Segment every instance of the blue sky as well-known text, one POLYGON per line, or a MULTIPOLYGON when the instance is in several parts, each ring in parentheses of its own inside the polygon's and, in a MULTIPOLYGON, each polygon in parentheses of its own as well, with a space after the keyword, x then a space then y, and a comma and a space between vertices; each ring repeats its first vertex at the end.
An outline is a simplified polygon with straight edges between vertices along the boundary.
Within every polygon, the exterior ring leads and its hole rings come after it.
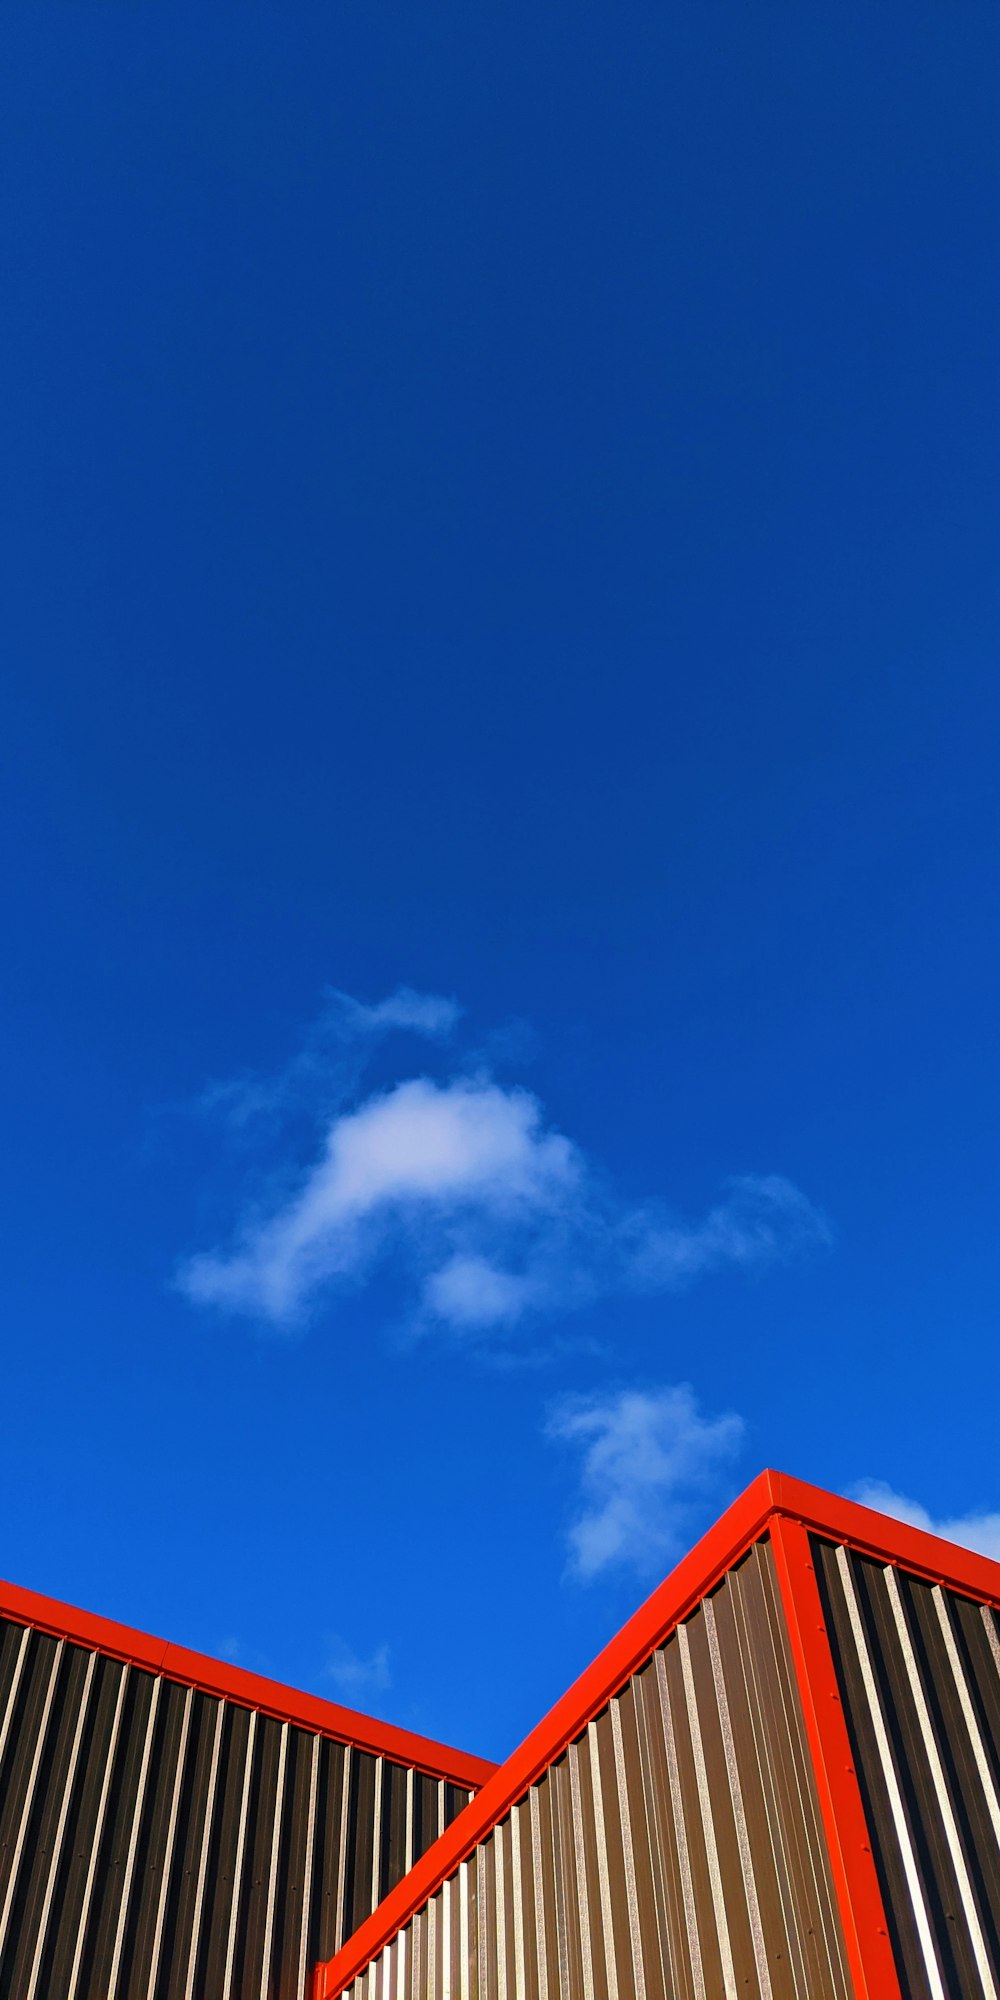
POLYGON ((1000 345, 996 117, 1000 24, 993 5, 632 5, 52 6, 5 10, 0 119, 3 256, 3 947, 2 1574, 484 1752, 503 1755, 736 1490, 767 1462, 845 1492, 870 1483, 985 1546, 1000 1547, 996 1414, 1000 1193, 997 1113, 1000 345))

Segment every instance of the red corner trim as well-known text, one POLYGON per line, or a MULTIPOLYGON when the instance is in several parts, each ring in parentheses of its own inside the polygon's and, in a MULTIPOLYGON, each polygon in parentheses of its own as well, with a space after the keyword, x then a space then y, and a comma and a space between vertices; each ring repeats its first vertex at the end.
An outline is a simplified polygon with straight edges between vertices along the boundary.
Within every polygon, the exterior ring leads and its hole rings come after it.
MULTIPOLYGON (((762 1472, 642 1606, 505 1763, 496 1769, 478 1794, 331 1960, 315 1968, 313 2000, 339 2000, 354 1980, 611 1698, 761 1535, 785 1521, 937 1581, 979 1600, 1000 1605, 1000 1564, 776 1471, 762 1472)), ((831 1844, 838 1893, 859 2000, 899 2000, 899 1986, 884 1930, 885 1947, 879 1943, 879 1917, 885 1923, 873 1861, 868 1872, 856 1846, 838 1862, 841 1842, 857 1842, 860 1795, 853 1777, 845 1725, 817 1719, 815 1689, 830 1698, 833 1663, 825 1633, 809 1634, 809 1622, 822 1627, 818 1590, 812 1577, 813 1605, 804 1575, 788 1573, 781 1588, 792 1593, 786 1609, 799 1679, 828 1838, 834 1811, 848 1813, 831 1844)), ((868 1839, 862 1811, 862 1843, 868 1839)))
POLYGON ((982 1602, 1000 1605, 1000 1563, 935 1535, 781 1473, 770 1473, 776 1512, 796 1520, 822 1536, 956 1590, 982 1602))
POLYGON ((817 1583, 808 1530, 800 1521, 777 1515, 771 1524, 770 1537, 816 1780, 820 1809, 856 2000, 902 2000, 862 1797, 856 1774, 817 1583))
POLYGON ((494 1764, 231 1665, 0 1580, 0 1616, 15 1623, 30 1625, 74 1643, 166 1676, 208 1694, 226 1699, 427 1773, 465 1789, 476 1790, 495 1772, 494 1764))

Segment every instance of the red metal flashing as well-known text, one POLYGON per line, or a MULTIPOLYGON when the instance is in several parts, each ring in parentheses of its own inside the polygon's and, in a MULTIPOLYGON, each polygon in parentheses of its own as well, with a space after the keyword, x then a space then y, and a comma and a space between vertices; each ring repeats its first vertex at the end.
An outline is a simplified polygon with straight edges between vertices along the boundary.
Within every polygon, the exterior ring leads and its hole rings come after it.
POLYGON ((240 1668, 0 1580, 0 1616, 18 1624, 29 1625, 82 1646, 166 1676, 205 1693, 234 1702, 443 1779, 462 1788, 475 1790, 484 1784, 496 1769, 495 1764, 240 1668))
POLYGON ((814 1568, 808 1530, 801 1521, 779 1514, 770 1523, 770 1537, 815 1774, 823 1824, 856 2000, 902 2000, 862 1796, 856 1773, 814 1568))
MULTIPOLYGON (((637 1669, 761 1536, 780 1522, 799 1527, 801 1537, 774 1535, 784 1599, 848 1947, 859 2000, 900 2000, 874 1865, 859 1849, 859 1800, 842 1713, 822 1717, 823 1704, 834 1710, 833 1663, 824 1629, 815 1579, 804 1572, 805 1529, 942 1583, 981 1601, 1000 1604, 1000 1564, 776 1471, 762 1472, 631 1618, 443 1834, 330 1961, 314 1970, 314 2000, 338 2000, 352 1982, 597 1714, 637 1669)), ((861 1849, 868 1843, 863 1811, 861 1849)))

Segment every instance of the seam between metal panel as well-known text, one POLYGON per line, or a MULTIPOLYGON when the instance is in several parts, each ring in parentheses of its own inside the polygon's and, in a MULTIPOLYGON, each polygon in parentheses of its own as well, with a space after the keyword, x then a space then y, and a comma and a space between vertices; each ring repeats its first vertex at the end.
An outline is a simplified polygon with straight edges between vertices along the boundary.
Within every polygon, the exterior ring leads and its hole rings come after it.
POLYGON ((181 1795, 185 1770, 186 1755, 194 1693, 193 1688, 188 1687, 185 1693, 170 1810, 162 1867, 160 1887, 151 1952, 147 2000, 153 2000, 159 1976, 161 1950, 181 1795))
POLYGON ((545 1926, 545 1892, 541 1838, 540 1799, 537 1785, 531 1788, 530 1799, 532 1861, 535 1895, 535 1913, 536 1951, 540 2000, 548 2000, 548 1971, 545 1926))
POLYGON ((880 1760, 926 1970, 934 2000, 947 2000, 932 1934, 881 1703, 857 1600, 848 1552, 842 1544, 837 1546, 836 1557, 880 1760))
POLYGON ((77 1717, 67 1771, 63 1784, 61 1805, 49 1865, 45 1891, 39 1922, 34 1957, 24 2000, 33 2000, 45 1948, 52 1905, 72 1798, 81 1745, 88 1712, 97 1659, 96 1653, 90 1652, 84 1682, 79 1701, 77 1717))
POLYGON ((964 1668, 958 1652, 945 1593, 939 1585, 934 1585, 932 1594, 959 1701, 997 1842, 1000 1848, 1000 1805, 979 1723, 970 1697, 964 1668))
POLYGON ((655 1654, 657 1683, 667 1759, 671 1810, 678 1853, 690 1963, 696 1992, 696 2000, 707 2000, 707 1995, 681 1783, 665 1655, 662 1647, 655 1654))
POLYGON ((92 1839, 91 1853, 78 1923, 76 1944, 66 2000, 75 2000, 77 1987, 89 1925, 90 1912, 107 1807, 117 1749, 126 1691, 130 1676, 130 1666, 126 1663, 121 1671, 98 1808, 92 1839))
POLYGON ((511 1812, 511 1857, 514 1936, 514 1965, 515 1993, 519 2000, 525 1989, 526 1940, 525 1935, 521 1831, 519 1807, 515 1805, 511 1812))
POLYGON ((384 1780, 384 1759, 378 1758, 375 1764, 373 1810, 373 1840, 371 1878, 370 1910, 374 1911, 380 1900, 381 1851, 382 1847, 382 1815, 384 1780))
POLYGON ((703 1744, 687 1627, 682 1623, 676 1632, 681 1662, 686 1704, 696 1776, 696 1780, 722 1967, 727 2000, 738 2000, 736 1981, 715 1831, 711 1797, 703 1744))
POLYGON ((504 1857, 502 1830, 499 1825, 495 1830, 493 1838, 496 1909, 497 1957, 497 2000, 507 2000, 506 1907, 504 1857))
MULTIPOLYGON (((480 1842, 475 1853, 477 1881, 477 1950, 479 1990, 479 2000, 485 2000, 487 1979, 488 1953, 488 1939, 486 1885, 487 1864, 485 1843, 480 1842)), ((415 1994, 414 2000, 419 2000, 419 1996, 415 1994)))
POLYGON ((579 1743, 573 1742, 567 1750, 579 1905, 580 1909, 581 1961, 584 2000, 596 2000, 593 1971, 590 1918, 590 1900, 592 1891, 587 1878, 584 1826, 579 1761, 579 1743))
POLYGON ((309 1793, 302 1889, 296 2000, 306 2000, 307 1982, 309 1971, 309 1935, 316 1835, 316 1801, 318 1785, 318 1772, 321 1741, 320 1736, 314 1736, 312 1740, 309 1793))
POLYGON ((261 1972, 260 2000, 268 2000, 279 1862, 284 1803, 285 1776, 290 1725, 285 1721, 281 1729, 268 1885, 261 1972))
POLYGON ((452 1880, 448 1877, 442 1885, 441 1908, 441 1986, 442 2000, 452 2000, 451 1901, 452 1880))
POLYGON ((0 1958, 3 1953, 8 1925, 19 1875, 27 1829, 33 1807, 39 1769, 48 1732, 58 1675, 65 1648, 65 1639, 60 1639, 56 1644, 49 1673, 47 1688, 13 1851, 6 1893, 0 1919, 0 1958))
POLYGON ((207 1869, 225 1710, 225 1702, 220 1700, 218 1704, 200 1853, 191 1934, 184 2000, 193 2000, 207 1869))
POLYGON ((339 1951, 343 1942, 346 1917, 346 1886, 347 1842, 349 1819, 349 1804, 353 1757, 353 1746, 345 1745, 343 1762, 341 1813, 338 1858, 338 1874, 334 1932, 335 1951, 339 1951))
POLYGON ((114 2000, 119 1979, 131 1897, 132 1884, 154 1739, 162 1681, 161 1676, 155 1676, 153 1683, 144 1735, 142 1756, 130 1831, 112 1959, 108 1980, 108 2000, 114 2000))
POLYGON ((415 1775, 414 1769, 411 1765, 406 1772, 404 1873, 409 1873, 414 1863, 414 1849, 415 1775))
POLYGON ((985 1604, 980 1606, 981 1615, 984 1625, 988 1642, 998 1673, 1000 1673, 1000 1637, 998 1637, 994 1616, 991 1608, 985 1604))
POLYGON ((469 1961, 469 1883, 468 1860, 460 1864, 458 1878, 459 1900, 459 1982, 460 2000, 470 2000, 469 1961))
POLYGON ((0 1730, 0 1769, 2 1766, 6 1744, 12 1722, 32 1629, 26 1625, 23 1629, 8 1697, 3 1724, 0 1730))
POLYGON ((932 1780, 981 1981, 987 2000, 997 2000, 997 1994, 966 1863, 926 1700, 900 1594, 897 1576, 892 1566, 886 1566, 884 1574, 907 1676, 916 1709, 920 1731, 931 1772, 932 1780))
POLYGON ((611 1700, 610 1708, 618 1809, 621 1828, 631 1949, 636 2000, 645 2000, 645 1977, 639 1915, 634 1852, 631 1823, 631 1811, 626 1772, 619 1696, 611 1700))
POLYGON ((643 1791, 653 1875, 653 1888, 658 1960, 658 1977, 661 1985, 672 1995, 677 1993, 681 1980, 687 1986, 686 1974, 682 1972, 678 1948, 680 1943, 673 1934, 667 1876, 669 1868, 668 1849, 664 1838, 668 1803, 657 1784, 653 1758, 649 1711, 656 1682, 655 1667, 644 1689, 636 1676, 634 1703, 641 1783, 643 1791))
POLYGON ((224 2000, 230 2000, 235 1957, 236 1937, 240 1912, 242 1877, 245 1854, 250 1791, 251 1787, 258 1712, 251 1709, 244 1767, 236 1854, 234 1862, 232 1897, 228 1929, 226 1958, 222 1994, 224 2000))
POLYGON ((712 1598, 706 1598, 703 1610, 722 1736, 755 1961, 763 2000, 772 2000, 772 1987, 745 1811, 724 1671, 712 1598))
POLYGON ((595 1825, 603 1938, 607 1987, 607 2000, 618 2000, 618 1985, 609 1866, 606 1835, 606 1824, 597 1727, 596 1720, 588 1723, 588 1739, 592 1788, 595 1811, 595 1825))

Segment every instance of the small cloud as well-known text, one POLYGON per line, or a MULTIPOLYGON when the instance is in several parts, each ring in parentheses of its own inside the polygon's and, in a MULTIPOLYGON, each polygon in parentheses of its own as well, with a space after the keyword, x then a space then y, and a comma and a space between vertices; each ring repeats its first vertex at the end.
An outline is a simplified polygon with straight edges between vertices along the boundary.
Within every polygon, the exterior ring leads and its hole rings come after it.
POLYGON ((530 1277, 500 1268, 484 1257, 470 1254, 456 1254, 428 1279, 424 1293, 425 1308, 430 1315, 458 1329, 490 1327, 519 1320, 535 1299, 536 1293, 530 1277))
POLYGON ((374 1039, 398 1028, 444 1042, 454 1031, 460 1014, 456 1001, 404 987, 371 1004, 333 991, 320 1022, 292 1062, 277 1077, 215 1087, 210 1099, 232 1129, 269 1142, 268 1195, 240 1220, 230 1238, 184 1260, 177 1285, 193 1303, 292 1328, 334 1292, 364 1283, 379 1265, 393 1262, 409 1290, 406 1319, 460 1336, 507 1335, 530 1320, 564 1314, 600 1297, 678 1290, 724 1267, 755 1274, 831 1244, 828 1221, 798 1188, 781 1175, 745 1175, 729 1182, 703 1217, 679 1218, 658 1202, 628 1202, 615 1194, 576 1143, 553 1127, 539 1098, 526 1089, 498 1082, 486 1067, 472 1074, 453 1059, 450 1077, 413 1076, 365 1096, 359 1088, 362 1062, 374 1039))
POLYGON ((781 1175, 747 1175, 732 1178, 725 1186, 724 1199, 712 1207, 700 1223, 688 1224, 658 1219, 652 1210, 637 1211, 625 1233, 631 1239, 630 1268, 634 1284, 652 1289, 681 1286, 726 1264, 747 1270, 759 1269, 775 1262, 791 1262, 815 1250, 829 1247, 833 1239, 829 1221, 794 1184, 781 1175))
POLYGON ((272 1074, 246 1074, 209 1084, 197 1099, 197 1110, 222 1120, 234 1135, 268 1124, 278 1124, 300 1113, 325 1119, 354 1088, 375 1043, 388 1034, 403 1032, 437 1042, 446 1041, 456 1029, 462 1011, 454 999, 402 986, 378 1002, 363 1002, 338 989, 328 989, 320 1016, 307 1031, 300 1046, 286 1064, 272 1074))
POLYGON ((402 985, 378 1003, 364 1003, 341 991, 333 990, 330 995, 331 1008, 338 1011, 345 1033, 361 1036, 375 1036, 395 1031, 405 1031, 431 1039, 446 1039, 454 1032, 462 1011, 453 998, 423 993, 402 985))
POLYGON ((392 1679, 389 1664, 389 1649, 386 1644, 378 1645, 367 1659, 360 1655, 341 1639, 337 1638, 331 1642, 329 1655, 324 1670, 324 1677, 334 1685, 342 1695, 352 1700, 389 1689, 392 1679))
POLYGON ((701 1491, 713 1485, 742 1442, 743 1420, 731 1414, 709 1419, 701 1415, 691 1387, 683 1384, 653 1389, 622 1389, 606 1395, 568 1396, 555 1405, 546 1427, 547 1437, 580 1450, 581 1504, 567 1531, 569 1577, 587 1583, 609 1568, 627 1568, 645 1573, 665 1567, 683 1545, 692 1503, 701 1491))
POLYGON ((866 1506, 886 1514, 906 1524, 919 1528, 1000 1562, 1000 1511, 985 1511, 950 1517, 935 1517, 920 1503, 897 1492, 886 1482, 868 1478, 852 1488, 850 1497, 866 1506))

